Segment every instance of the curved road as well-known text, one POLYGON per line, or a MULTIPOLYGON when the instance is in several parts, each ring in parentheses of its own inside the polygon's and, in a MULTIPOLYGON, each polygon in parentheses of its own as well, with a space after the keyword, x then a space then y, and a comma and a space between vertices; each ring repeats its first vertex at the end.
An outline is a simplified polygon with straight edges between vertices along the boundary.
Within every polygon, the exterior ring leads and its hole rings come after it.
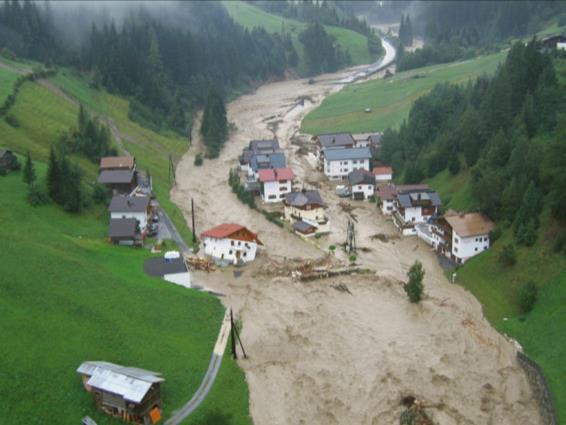
POLYGON ((347 77, 337 81, 337 84, 344 84, 351 83, 369 76, 385 68, 393 63, 396 57, 396 50, 390 42, 384 38, 382 38, 382 44, 385 51, 385 55, 379 60, 374 63, 367 66, 361 70, 347 77))

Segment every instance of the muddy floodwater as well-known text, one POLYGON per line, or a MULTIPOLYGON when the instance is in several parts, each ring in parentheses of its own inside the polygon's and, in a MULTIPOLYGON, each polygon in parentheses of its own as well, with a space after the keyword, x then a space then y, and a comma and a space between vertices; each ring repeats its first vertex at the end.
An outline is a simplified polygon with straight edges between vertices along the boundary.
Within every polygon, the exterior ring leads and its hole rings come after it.
POLYGON ((393 225, 369 202, 346 200, 346 209, 322 174, 315 170, 313 156, 308 152, 310 136, 297 134, 302 118, 328 95, 341 89, 343 80, 360 68, 318 77, 314 85, 305 80, 291 80, 267 84, 227 105, 228 120, 236 126, 218 159, 204 161, 200 168, 193 165, 195 155, 203 151, 196 122, 191 147, 177 166, 177 185, 170 193, 190 224, 190 199, 195 201, 197 226, 201 231, 224 222, 236 222, 258 232, 264 246, 255 262, 241 269, 242 275, 236 278, 231 267, 211 273, 194 272, 194 282, 224 293, 222 303, 233 308, 243 323, 242 339, 250 358, 238 361, 245 373, 250 392, 250 413, 256 425, 396 424, 403 409, 399 402, 404 396, 413 395, 431 406, 425 410, 437 425, 531 425, 541 423, 535 402, 525 376, 515 357, 516 347, 492 328, 483 316, 480 304, 469 292, 448 282, 432 251, 414 237, 400 238, 393 225), (259 213, 240 203, 228 185, 228 170, 238 164, 238 156, 251 139, 270 138, 276 135, 297 177, 296 187, 318 188, 327 204, 333 234, 322 238, 306 241, 269 222, 259 213), (296 281, 284 274, 293 259, 338 263, 347 261, 346 254, 339 249, 328 260, 329 246, 344 243, 348 219, 354 219, 359 250, 357 261, 368 273, 307 282, 296 281), (416 260, 422 261, 426 272, 424 281, 426 297, 419 305, 410 304, 401 286, 409 267, 416 260))

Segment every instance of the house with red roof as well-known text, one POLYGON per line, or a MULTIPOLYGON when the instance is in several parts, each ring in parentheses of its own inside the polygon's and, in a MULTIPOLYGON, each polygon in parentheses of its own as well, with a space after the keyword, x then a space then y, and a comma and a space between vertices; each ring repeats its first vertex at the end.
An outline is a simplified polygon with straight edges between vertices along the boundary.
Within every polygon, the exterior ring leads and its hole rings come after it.
POLYGON ((225 223, 209 229, 201 234, 201 238, 205 254, 213 258, 215 261, 228 264, 238 264, 250 262, 254 260, 256 255, 258 245, 263 245, 256 234, 251 231, 244 226, 232 223, 225 223))
POLYGON ((260 193, 264 202, 280 202, 284 200, 286 194, 292 192, 292 185, 294 177, 294 171, 290 168, 286 167, 284 168, 260 169, 258 172, 258 180, 260 184, 260 193))
POLYGON ((374 174, 376 184, 384 183, 388 183, 392 181, 393 177, 393 168, 389 166, 381 165, 373 168, 373 176, 374 174))

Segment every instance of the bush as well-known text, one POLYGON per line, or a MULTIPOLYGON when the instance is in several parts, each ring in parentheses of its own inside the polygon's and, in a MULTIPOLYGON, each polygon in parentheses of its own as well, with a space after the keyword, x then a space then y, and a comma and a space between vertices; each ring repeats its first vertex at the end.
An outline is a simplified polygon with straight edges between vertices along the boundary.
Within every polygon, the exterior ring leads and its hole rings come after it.
POLYGON ((19 128, 20 126, 19 122, 16 117, 12 114, 8 114, 7 116, 6 114, 5 120, 7 124, 14 128, 19 128))
POLYGON ((520 226, 517 231, 515 238, 517 242, 522 245, 529 246, 533 246, 536 242, 537 238, 537 234, 536 225, 534 220, 530 220, 526 223, 521 225, 520 226))
POLYGON ((201 153, 200 153, 195 156, 194 163, 195 166, 202 166, 203 164, 203 157, 201 153))
POLYGON ((50 199, 47 193, 44 189, 37 186, 31 186, 28 192, 27 199, 29 203, 33 206, 37 206, 44 205, 49 203, 50 199))
POLYGON ((7 170, 2 166, 0 166, 0 176, 6 176, 7 174, 7 170))
POLYGON ((515 249, 513 244, 506 244, 502 249, 499 255, 499 262, 505 266, 509 267, 514 265, 516 262, 516 254, 515 249))
POLYGON ((350 263, 355 263, 357 259, 357 256, 355 255, 350 255, 349 259, 350 263))
POLYGON ((377 203, 377 199, 375 195, 370 195, 372 196, 368 197, 368 201, 371 203, 377 203))
POLYGON ((335 252, 336 248, 336 246, 335 245, 331 245, 330 244, 329 249, 333 254, 335 252))
POLYGON ((108 193, 106 189, 103 185, 97 184, 93 187, 92 196, 93 201, 97 204, 106 204, 108 200, 108 193))
POLYGON ((552 248, 555 253, 559 253, 560 252, 566 248, 566 231, 562 231, 564 232, 559 233, 555 238, 552 245, 552 248))
POLYGON ((490 243, 492 244, 500 238, 502 234, 502 231, 500 227, 498 226, 497 225, 490 233, 490 243))
POLYGON ((538 290, 536 285, 533 281, 529 281, 522 285, 519 291, 519 308, 524 315, 532 310, 537 300, 538 296, 538 290))

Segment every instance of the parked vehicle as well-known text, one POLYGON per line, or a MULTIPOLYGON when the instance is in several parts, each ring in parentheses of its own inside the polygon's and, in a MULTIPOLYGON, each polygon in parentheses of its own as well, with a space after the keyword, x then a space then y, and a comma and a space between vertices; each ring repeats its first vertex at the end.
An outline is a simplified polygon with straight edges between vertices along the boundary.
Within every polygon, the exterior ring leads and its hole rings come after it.
POLYGON ((335 193, 340 197, 345 198, 350 196, 351 195, 349 187, 344 185, 338 185, 337 187, 336 185, 335 193))

